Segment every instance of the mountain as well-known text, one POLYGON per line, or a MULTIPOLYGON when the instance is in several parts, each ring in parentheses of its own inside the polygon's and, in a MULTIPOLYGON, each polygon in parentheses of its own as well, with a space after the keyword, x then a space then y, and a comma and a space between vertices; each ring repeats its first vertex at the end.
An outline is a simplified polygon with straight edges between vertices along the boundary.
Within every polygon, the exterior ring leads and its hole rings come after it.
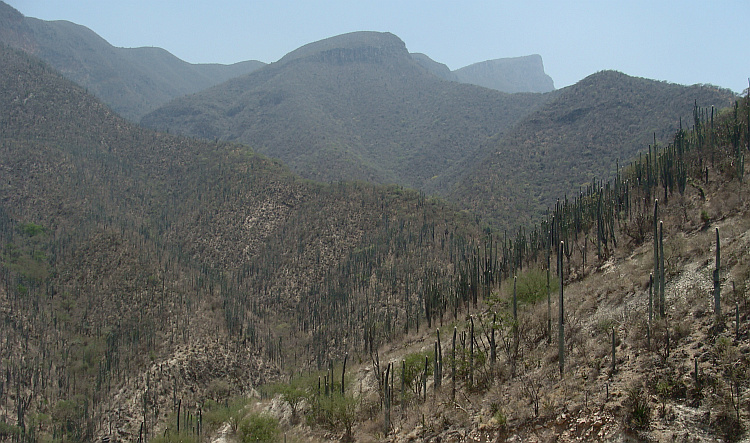
POLYGON ((515 123, 542 103, 547 97, 537 94, 507 94, 476 86, 444 81, 424 69, 409 53, 401 40, 389 33, 355 32, 309 44, 288 54, 281 59, 252 73, 190 96, 177 99, 144 117, 141 122, 145 126, 208 139, 217 139, 246 143, 261 153, 280 159, 303 177, 324 181, 363 180, 378 183, 396 183, 420 189, 430 189, 435 176, 449 176, 465 168, 464 162, 480 151, 483 144, 515 123))
POLYGON ((128 441, 164 434, 170 415, 177 413, 177 397, 193 418, 211 410, 209 400, 223 404, 230 396, 252 393, 263 384, 280 379, 285 369, 316 369, 349 353, 365 359, 368 347, 427 322, 418 309, 428 285, 448 285, 463 268, 459 258, 471 253, 482 230, 472 217, 415 191, 356 183, 327 185, 299 179, 280 164, 238 144, 190 139, 151 131, 131 124, 37 58, 0 45, 0 278, 0 371, 5 375, 0 390, 16 394, 0 403, 0 438, 24 433, 32 440, 60 434, 67 440, 92 441, 101 436, 128 441))
POLYGON ((451 199, 505 228, 513 230, 539 219, 546 210, 554 205, 557 198, 576 196, 580 189, 598 179, 608 179, 614 175, 617 161, 622 168, 656 141, 662 146, 669 142, 682 124, 685 129, 693 121, 693 105, 721 108, 728 106, 736 96, 730 91, 704 85, 686 86, 633 77, 614 71, 604 71, 594 74, 569 87, 553 92, 554 97, 497 139, 488 153, 475 169, 469 170, 452 191, 451 199))
POLYGON ((5 3, 0 1, 0 43, 23 50, 44 60, 67 77, 86 88, 126 118, 136 121, 144 114, 177 97, 196 92, 234 77, 248 73, 264 65, 257 61, 247 61, 230 65, 208 64, 190 64, 159 48, 118 48, 111 45, 88 28, 65 21, 45 21, 26 17, 5 3))
MULTIPOLYGON (((421 66, 434 75, 449 81, 459 81, 456 75, 450 69, 447 65, 435 61, 425 54, 419 53, 411 53, 412 58, 421 66)), ((522 91, 526 93, 531 91, 522 91)))
POLYGON ((480 62, 452 71, 453 76, 460 82, 477 85, 509 93, 522 92, 535 92, 542 93, 554 90, 554 84, 552 78, 545 73, 541 56, 536 54, 530 56, 497 59, 480 62))
POLYGON ((412 53, 412 58, 419 64, 434 75, 446 80, 480 86, 508 93, 528 92, 541 93, 554 91, 554 82, 544 71, 541 55, 534 55, 519 57, 495 59, 477 63, 452 71, 446 65, 433 60, 425 54, 417 53, 412 53))
MULTIPOLYGON (((277 162, 234 143, 196 140, 147 130, 132 124, 38 59, 0 45, 0 375, 0 439, 20 441, 232 441, 236 440, 297 441, 675 441, 741 441, 749 426, 744 400, 750 395, 749 222, 744 154, 750 146, 750 102, 746 98, 715 114, 710 108, 694 107, 693 128, 625 167, 611 183, 597 182, 554 208, 554 212, 514 237, 480 227, 475 216, 413 190, 360 183, 323 184, 300 179, 277 162)), ((616 73, 599 73, 619 85, 641 82, 616 73)), ((355 54, 336 51, 333 57, 358 58, 355 54)))

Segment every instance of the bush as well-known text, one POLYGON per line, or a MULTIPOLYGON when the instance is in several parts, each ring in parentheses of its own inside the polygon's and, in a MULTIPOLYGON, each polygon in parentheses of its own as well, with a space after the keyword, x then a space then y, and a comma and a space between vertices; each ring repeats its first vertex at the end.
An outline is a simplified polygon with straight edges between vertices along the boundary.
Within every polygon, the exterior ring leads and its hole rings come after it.
POLYGON ((6 439, 16 435, 20 435, 20 429, 16 426, 10 425, 3 421, 0 421, 0 439, 6 439))
POLYGON ((417 396, 421 395, 423 381, 425 374, 425 358, 429 359, 426 376, 429 377, 433 375, 434 363, 435 356, 434 351, 426 351, 407 354, 404 358, 404 363, 399 369, 398 373, 402 378, 406 387, 412 391, 417 396))
POLYGON ((223 404, 210 400, 205 401, 203 412, 203 417, 205 422, 209 428, 213 429, 217 428, 227 421, 230 425, 234 433, 237 431, 239 424, 245 412, 245 408, 250 400, 243 398, 238 398, 231 401, 227 401, 223 404))
POLYGON ((347 394, 342 396, 339 392, 335 392, 334 394, 328 397, 324 396, 318 398, 318 403, 315 409, 317 418, 327 427, 333 430, 346 432, 343 441, 351 441, 352 429, 359 417, 359 399, 347 394))
POLYGON ((239 427, 241 442, 278 442, 280 434, 279 424, 277 419, 266 414, 260 414, 254 413, 242 420, 239 427))
POLYGON ((638 386, 634 386, 628 390, 628 396, 626 402, 626 423, 631 429, 638 430, 648 429, 650 423, 651 407, 645 394, 642 387, 638 386))
MULTIPOLYGON (((516 283, 517 297, 519 303, 533 304, 541 300, 546 300, 547 296, 547 275, 546 270, 536 269, 531 269, 518 275, 516 283)), ((550 276, 550 291, 552 295, 558 291, 559 283, 558 279, 553 275, 550 276)), ((510 296, 512 300, 512 282, 510 288, 510 296)))

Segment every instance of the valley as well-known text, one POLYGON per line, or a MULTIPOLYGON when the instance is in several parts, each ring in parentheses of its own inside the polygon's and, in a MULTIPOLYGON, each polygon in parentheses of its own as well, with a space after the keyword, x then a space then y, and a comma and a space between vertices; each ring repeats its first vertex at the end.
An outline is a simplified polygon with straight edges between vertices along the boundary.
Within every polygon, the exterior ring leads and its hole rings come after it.
MULTIPOLYGON (((443 441, 747 441, 750 412, 750 330, 748 300, 750 230, 745 152, 750 151, 750 97, 709 85, 681 86, 604 70, 560 90, 528 84, 518 93, 481 86, 423 55, 411 54, 402 40, 391 33, 356 32, 309 43, 273 63, 207 67, 172 60, 155 47, 146 60, 101 41, 97 54, 118 54, 118 63, 89 60, 83 71, 56 66, 47 33, 70 36, 56 42, 97 40, 79 25, 31 20, 0 2, 0 340, 0 441, 192 442, 443 441), (150 75, 213 79, 172 90, 156 83, 158 101, 133 107, 112 101, 118 93, 140 101, 120 85, 106 92, 80 80, 94 67, 123 73, 153 67, 150 75)), ((534 56, 506 63, 494 60, 463 72, 511 78, 516 61, 544 69, 534 56)))

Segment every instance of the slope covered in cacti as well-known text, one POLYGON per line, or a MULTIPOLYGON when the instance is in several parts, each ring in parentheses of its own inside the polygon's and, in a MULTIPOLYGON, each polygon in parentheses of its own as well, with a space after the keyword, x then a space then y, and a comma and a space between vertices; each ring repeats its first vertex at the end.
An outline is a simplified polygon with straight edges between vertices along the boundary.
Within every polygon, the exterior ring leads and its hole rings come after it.
MULTIPOLYGON (((744 156, 750 149, 750 103, 747 98, 722 111, 695 107, 691 125, 680 130, 669 143, 619 171, 612 182, 599 182, 574 199, 560 201, 541 224, 515 238, 511 249, 500 246, 499 263, 509 256, 507 269, 499 265, 498 279, 488 284, 477 278, 480 296, 477 304, 456 317, 447 316, 425 333, 412 333, 373 352, 371 360, 352 370, 360 391, 350 395, 358 408, 358 425, 350 427, 327 421, 327 409, 314 406, 330 393, 315 389, 314 379, 302 384, 310 409, 303 410, 315 418, 313 429, 288 422, 286 429, 293 438, 315 434, 315 429, 332 429, 361 441, 457 440, 462 441, 717 441, 738 441, 747 435, 750 413, 745 406, 750 390, 750 329, 748 303, 750 229, 744 156)), ((493 268, 493 259, 479 261, 478 274, 493 268)), ((320 374, 325 381, 335 371, 320 374)))
POLYGON ((37 59, 2 47, 0 97, 4 111, 0 119, 2 263, 1 285, 3 395, 3 422, 28 438, 55 436, 84 441, 110 432, 126 440, 155 436, 179 398, 192 405, 191 414, 212 394, 218 402, 231 393, 246 393, 290 368, 317 368, 349 351, 360 358, 379 342, 430 322, 421 312, 428 287, 447 286, 462 269, 463 257, 471 254, 482 231, 474 219, 418 192, 355 183, 326 185, 300 180, 279 164, 238 145, 190 140, 145 130, 128 123, 37 59))
POLYGON ((497 139, 478 164, 459 179, 456 186, 450 189, 451 199, 494 222, 499 228, 513 230, 541 220, 546 209, 554 205, 556 200, 567 196, 571 199, 596 180, 611 180, 618 165, 625 166, 637 156, 645 153, 652 144, 666 145, 683 122, 687 126, 692 119, 692 106, 723 108, 731 104, 735 96, 731 92, 707 85, 685 86, 633 77, 615 71, 603 71, 594 74, 571 86, 556 91, 552 99, 497 139))

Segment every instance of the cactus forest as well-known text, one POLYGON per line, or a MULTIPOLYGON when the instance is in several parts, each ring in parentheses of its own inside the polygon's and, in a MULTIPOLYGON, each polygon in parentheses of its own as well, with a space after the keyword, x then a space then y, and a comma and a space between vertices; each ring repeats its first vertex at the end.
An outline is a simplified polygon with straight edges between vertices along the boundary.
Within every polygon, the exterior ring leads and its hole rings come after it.
POLYGON ((611 179, 591 179, 522 226, 504 230, 449 201, 397 185, 342 182, 321 183, 297 177, 278 161, 259 155, 246 146, 218 140, 198 140, 142 128, 123 119, 38 59, 3 46, 0 50, 0 241, 0 441, 202 442, 209 441, 739 441, 750 433, 750 286, 750 221, 744 156, 750 152, 750 100, 738 95, 732 107, 718 108, 692 103, 693 113, 668 140, 653 139, 636 157, 615 162, 611 179))

